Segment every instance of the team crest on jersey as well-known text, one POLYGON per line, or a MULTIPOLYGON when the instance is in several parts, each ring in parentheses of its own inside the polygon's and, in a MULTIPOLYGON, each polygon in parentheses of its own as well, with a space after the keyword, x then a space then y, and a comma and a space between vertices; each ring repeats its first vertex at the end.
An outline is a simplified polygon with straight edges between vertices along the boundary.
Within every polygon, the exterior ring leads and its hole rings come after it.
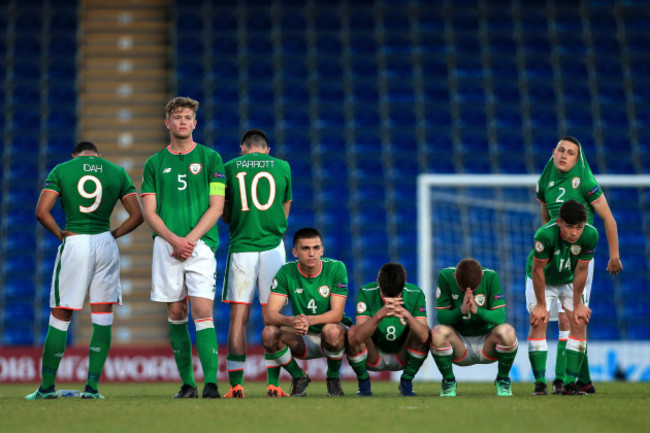
POLYGON ((198 163, 191 163, 189 167, 191 173, 195 175, 196 175, 201 172, 202 168, 202 165, 198 163))
POLYGON ((438 286, 436 289, 436 298, 439 298, 441 294, 441 290, 438 286))
POLYGON ((366 304, 363 302, 359 302, 357 305, 357 313, 360 313, 358 314, 365 312, 367 308, 366 304))
POLYGON ((452 298, 455 300, 457 300, 459 296, 458 294, 452 294, 452 298))
POLYGON ((576 255, 580 254, 582 247, 579 245, 572 245, 570 248, 570 250, 571 254, 576 255))
POLYGON ((573 188, 576 189, 579 187, 581 181, 579 177, 574 177, 571 183, 573 188))
POLYGON ((318 290, 320 295, 325 298, 329 296, 330 294, 330 290, 329 286, 325 285, 326 286, 320 286, 318 290))
POLYGON ((536 241, 535 244, 535 251, 539 253, 542 253, 540 252, 544 251, 544 246, 540 241, 536 241))
POLYGON ((475 296, 475 301, 477 305, 482 307, 483 306, 486 304, 486 296, 483 294, 479 294, 475 296))

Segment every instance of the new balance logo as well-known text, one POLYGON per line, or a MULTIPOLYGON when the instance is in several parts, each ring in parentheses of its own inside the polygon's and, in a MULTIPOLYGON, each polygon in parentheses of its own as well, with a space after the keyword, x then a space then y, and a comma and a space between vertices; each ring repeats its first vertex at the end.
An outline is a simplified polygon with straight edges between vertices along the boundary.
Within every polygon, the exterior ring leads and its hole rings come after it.
POLYGON ((102 350, 101 349, 100 347, 90 346, 89 348, 89 352, 90 351, 98 353, 102 350))
POLYGON ((301 294, 303 293, 303 289, 301 288, 297 288, 295 291, 296 294, 301 294))
POLYGON ((165 173, 169 173, 171 172, 171 168, 165 168, 162 173, 164 174, 165 173))

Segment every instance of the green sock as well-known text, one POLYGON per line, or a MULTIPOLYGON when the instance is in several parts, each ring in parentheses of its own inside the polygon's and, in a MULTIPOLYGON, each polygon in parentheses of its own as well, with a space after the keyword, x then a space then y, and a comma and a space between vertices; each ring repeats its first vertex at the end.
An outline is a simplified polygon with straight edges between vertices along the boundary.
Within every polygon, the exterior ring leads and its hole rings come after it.
POLYGON ((42 370, 41 368, 42 378, 41 387, 44 391, 55 385, 57 371, 66 348, 67 331, 62 331, 49 325, 43 349, 42 358, 42 370))
POLYGON ((455 379, 453 371, 453 363, 452 365, 453 354, 449 355, 437 355, 433 354, 433 358, 444 380, 445 379, 455 379))
POLYGON ((93 323, 93 332, 89 347, 89 359, 88 376, 86 386, 92 388, 92 390, 96 392, 98 388, 98 383, 111 346, 112 330, 112 325, 104 326, 93 323))
POLYGON ((545 382, 547 354, 547 350, 542 351, 529 351, 528 353, 531 366, 534 376, 536 382, 545 382))
POLYGON ((412 381, 415 376, 423 364, 426 359, 426 356, 422 356, 418 357, 414 356, 411 352, 407 352, 407 364, 401 378, 412 381))
POLYGON ((337 359, 332 359, 328 357, 327 359, 327 363, 328 369, 327 367, 326 377, 329 378, 337 378, 339 377, 339 373, 343 360, 343 358, 337 359))
POLYGON ((369 376, 366 365, 366 359, 363 360, 359 362, 352 362, 348 359, 349 363, 356 375, 359 380, 364 380, 369 378, 369 376))
POLYGON ((172 349, 179 374, 183 383, 196 388, 196 383, 193 376, 192 353, 192 345, 187 327, 187 323, 177 324, 169 323, 170 339, 172 349))
POLYGON ((197 350, 204 374, 204 384, 211 383, 217 384, 218 356, 218 346, 215 329, 213 326, 196 332, 196 342, 197 350))
POLYGON ((229 382, 231 386, 241 385, 243 386, 244 369, 244 365, 246 360, 246 355, 238 355, 229 353, 226 357, 228 370, 229 382))
POLYGON ((564 381, 564 377, 566 369, 566 348, 567 340, 559 340, 557 347, 556 363, 555 372, 555 378, 564 381))
POLYGON ((567 365, 566 370, 565 383, 571 383, 575 382, 577 376, 580 370, 580 366, 583 361, 584 355, 585 357, 585 352, 581 352, 567 349, 567 365))
POLYGON ((580 369, 578 376, 578 380, 583 383, 586 384, 591 382, 592 381, 590 375, 588 358, 588 354, 585 350, 583 359, 581 364, 580 369))
MULTIPOLYGON (((267 374, 267 385, 271 385, 279 387, 279 379, 281 371, 281 366, 268 366, 266 370, 267 374)), ((273 360, 272 355, 265 353, 264 356, 266 360, 273 360)))
POLYGON ((270 358, 268 359, 273 359, 279 362, 290 374, 292 378, 298 378, 302 376, 304 372, 293 357, 289 350, 288 345, 284 348, 275 353, 269 354, 270 358))
POLYGON ((497 378, 509 378, 510 372, 515 359, 517 352, 517 348, 513 351, 509 352, 504 352, 496 351, 497 363, 498 367, 497 378))

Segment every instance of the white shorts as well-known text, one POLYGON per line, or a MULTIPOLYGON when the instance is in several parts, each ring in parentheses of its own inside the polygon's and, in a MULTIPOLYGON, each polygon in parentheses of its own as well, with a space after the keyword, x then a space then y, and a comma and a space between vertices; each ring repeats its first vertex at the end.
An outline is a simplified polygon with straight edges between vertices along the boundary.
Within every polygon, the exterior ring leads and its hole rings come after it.
POLYGON ((113 304, 122 305, 122 295, 120 282, 119 253, 117 244, 111 233, 108 231, 103 233, 92 235, 81 234, 66 237, 58 249, 52 279, 50 297, 50 308, 58 307, 76 310, 82 309, 87 292, 90 304, 113 304))
POLYGON ((265 305, 267 304, 273 278, 286 261, 286 253, 283 241, 274 249, 260 252, 245 252, 229 253, 222 293, 222 302, 228 302, 246 304, 252 304, 256 287, 257 287, 260 304, 265 305))
MULTIPOLYGON (((564 310, 573 311, 573 283, 556 286, 546 285, 545 289, 546 307, 547 311, 552 311, 553 306, 557 306, 558 303, 562 305, 564 310)), ((537 300, 535 295, 532 278, 526 277, 526 304, 528 312, 531 312, 537 304, 537 300)))
MULTIPOLYGON (((583 293, 583 302, 588 306, 590 298, 590 294, 592 286, 593 281, 594 265, 594 258, 589 263, 588 271, 588 275, 587 279, 583 293)), ((551 306, 550 315, 549 321, 558 321, 558 313, 565 313, 559 300, 551 306)))
POLYGON ((182 300, 188 296, 205 298, 214 300, 216 289, 216 263, 215 253, 202 240, 198 240, 191 257, 184 261, 180 261, 170 256, 174 248, 162 238, 157 235, 154 240, 152 268, 152 285, 151 300, 158 302, 174 302, 182 300))
POLYGON ((458 360, 454 360, 453 364, 460 366, 468 366, 478 364, 489 364, 494 362, 497 360, 485 357, 483 353, 483 347, 487 338, 488 334, 480 336, 465 336, 457 334, 463 342, 466 348, 465 356, 458 360))
MULTIPOLYGON (((312 333, 308 333, 301 336, 305 346, 305 351, 304 355, 300 356, 296 356, 296 358, 307 360, 317 358, 323 358, 327 356, 323 350, 321 344, 321 334, 312 333)), ((346 330, 350 328, 345 325, 341 324, 346 330)))
POLYGON ((388 353, 381 350, 377 349, 379 356, 378 362, 374 365, 370 365, 366 362, 367 369, 371 371, 397 371, 404 370, 405 366, 400 363, 396 353, 388 353))

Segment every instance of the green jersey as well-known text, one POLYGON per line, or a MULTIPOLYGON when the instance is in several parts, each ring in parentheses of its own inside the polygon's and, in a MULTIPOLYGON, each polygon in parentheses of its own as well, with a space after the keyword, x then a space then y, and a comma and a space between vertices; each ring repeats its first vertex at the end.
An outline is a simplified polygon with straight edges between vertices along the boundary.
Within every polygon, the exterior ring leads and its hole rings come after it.
POLYGON ((505 300, 498 274, 494 270, 483 268, 483 276, 478 286, 473 292, 477 310, 476 314, 469 313, 463 316, 461 308, 466 291, 460 289, 454 276, 456 267, 442 269, 438 278, 436 293, 436 312, 438 320, 441 324, 451 326, 459 333, 464 336, 478 336, 486 334, 489 330, 498 324, 505 323, 505 300))
POLYGON ((129 176, 123 168, 99 156, 87 155, 81 155, 73 159, 55 166, 46 179, 43 190, 53 191, 59 196, 66 220, 64 229, 75 233, 84 234, 97 234, 110 230, 110 217, 117 200, 123 200, 127 195, 136 194, 135 188, 129 176))
POLYGON ((539 179, 536 186, 536 193, 538 201, 546 205, 552 221, 557 218, 561 205, 572 198, 586 206, 588 214, 588 223, 593 225, 594 213, 592 205, 603 196, 603 192, 593 175, 589 167, 584 160, 584 156, 581 151, 580 158, 573 168, 569 171, 565 173, 560 173, 555 166, 552 159, 550 160, 539 179))
MULTIPOLYGON (((396 353, 402 346, 408 335, 410 328, 407 323, 396 317, 385 317, 379 323, 371 337, 376 346, 383 351, 387 353, 396 353)), ((360 288, 357 294, 356 315, 357 319, 361 317, 370 318, 376 314, 385 304, 377 282, 373 282, 365 285, 360 288)), ((403 308, 410 312, 413 317, 426 319, 426 302, 424 294, 418 286, 406 282, 402 292, 403 308)))
MULTIPOLYGON (((154 194, 157 200, 156 212, 161 218, 169 230, 179 236, 185 236, 192 230, 209 207, 209 196, 214 194, 223 195, 225 186, 225 173, 221 157, 216 151, 195 142, 195 146, 185 153, 174 153, 167 147, 147 159, 144 166, 143 179, 141 191, 142 196, 154 194)), ((216 250, 219 242, 218 228, 216 224, 201 238, 211 249, 216 250)))
MULTIPOLYGON (((271 289, 271 293, 287 297, 292 307, 293 314, 318 315, 326 313, 331 310, 330 299, 332 295, 347 298, 348 292, 348 280, 346 268, 344 262, 326 258, 321 258, 321 271, 315 276, 305 276, 298 267, 298 261, 289 262, 282 266, 274 278, 271 289)), ((309 327, 309 332, 320 333, 323 324, 309 327)), ((342 324, 349 326, 353 325, 351 319, 344 314, 342 324)))
POLYGON ((535 241, 534 248, 528 256, 526 271, 527 277, 532 278, 533 261, 536 260, 548 262, 544 268, 545 284, 554 286, 566 284, 573 282, 575 270, 578 261, 588 262, 593 258, 599 235, 597 229, 590 224, 586 225, 582 234, 576 243, 572 244, 561 238, 559 226, 554 222, 550 222, 538 229, 534 237, 535 241))
POLYGON ((225 164, 226 182, 226 200, 230 205, 231 210, 230 219, 229 244, 229 252, 251 252, 271 250, 279 245, 283 235, 287 228, 287 221, 284 209, 284 203, 292 200, 291 175, 290 168, 287 162, 262 153, 249 153, 236 158, 225 164))

